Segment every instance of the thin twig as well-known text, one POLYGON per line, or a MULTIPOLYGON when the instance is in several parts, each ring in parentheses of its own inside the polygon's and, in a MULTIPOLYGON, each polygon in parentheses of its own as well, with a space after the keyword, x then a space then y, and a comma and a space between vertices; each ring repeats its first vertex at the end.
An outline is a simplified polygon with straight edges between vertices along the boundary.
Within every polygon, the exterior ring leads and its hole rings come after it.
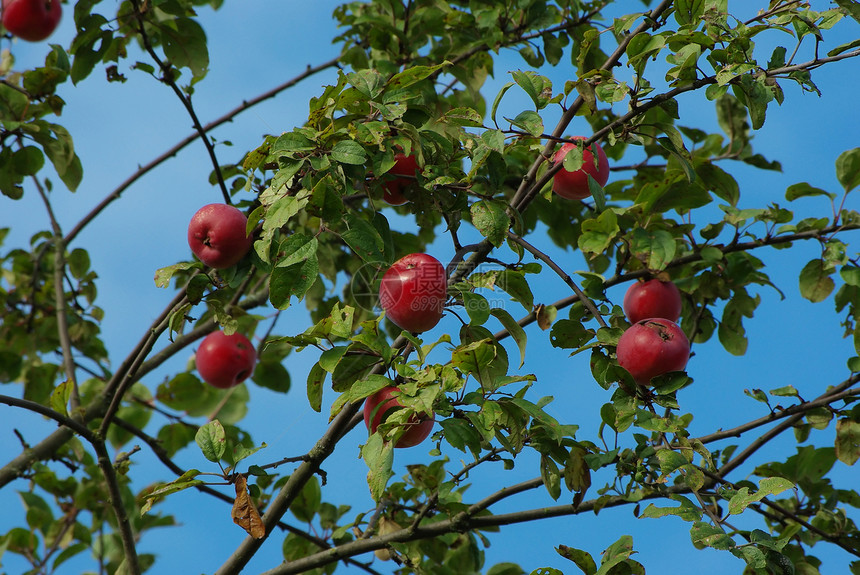
POLYGON ((507 236, 545 263, 573 290, 578 298, 594 317, 601 327, 608 327, 605 321, 597 308, 593 302, 579 287, 567 273, 563 270, 546 254, 516 234, 509 231, 507 236))
MULTIPOLYGON (((143 176, 167 160, 175 156, 185 147, 200 137, 200 132, 194 131, 169 149, 139 169, 105 197, 100 203, 81 219, 78 223, 68 234, 64 240, 67 245, 98 215, 111 203, 120 197, 122 193, 143 176)), ((319 72, 337 65, 339 58, 334 58, 315 67, 308 66, 305 72, 249 100, 244 101, 241 105, 203 126, 203 131, 207 133, 223 124, 231 121, 234 117, 260 103, 294 86, 303 80, 319 72)))

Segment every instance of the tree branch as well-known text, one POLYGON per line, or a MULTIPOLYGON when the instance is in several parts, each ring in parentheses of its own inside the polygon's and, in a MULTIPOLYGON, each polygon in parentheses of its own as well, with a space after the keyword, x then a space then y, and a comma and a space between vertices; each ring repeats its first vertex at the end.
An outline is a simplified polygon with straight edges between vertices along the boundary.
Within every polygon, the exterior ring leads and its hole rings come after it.
POLYGON ((545 263, 573 290, 578 298, 602 327, 608 327, 601 314, 593 302, 579 287, 567 273, 563 270, 546 254, 535 247, 527 241, 516 234, 512 232, 508 231, 508 237, 545 263))
MULTIPOLYGON (((143 176, 167 160, 175 156, 188 145, 200 137, 200 131, 195 131, 166 151, 145 165, 141 167, 110 193, 73 228, 64 239, 67 246, 85 227, 111 203, 120 197, 123 192, 143 176)), ((207 133, 221 125, 231 121, 234 117, 260 103, 294 86, 303 80, 319 72, 336 66, 339 60, 339 56, 314 67, 308 66, 305 72, 243 103, 215 120, 203 126, 202 131, 207 133)))

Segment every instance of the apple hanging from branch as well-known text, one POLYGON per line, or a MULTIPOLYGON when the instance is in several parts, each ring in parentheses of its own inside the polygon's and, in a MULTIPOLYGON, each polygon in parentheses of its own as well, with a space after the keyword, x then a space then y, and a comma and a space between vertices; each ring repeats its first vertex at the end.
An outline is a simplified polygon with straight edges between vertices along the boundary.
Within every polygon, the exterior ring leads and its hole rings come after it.
POLYGON ((206 336, 202 341, 196 353, 195 360, 197 370, 202 380, 217 388, 225 389, 237 386, 253 373, 257 358, 256 349, 246 336, 238 332, 228 335, 221 331, 215 331, 206 336))
POLYGON ((628 288, 623 300, 623 309, 629 321, 634 324, 644 319, 653 318, 662 318, 676 323, 681 315, 682 304, 681 295, 676 285, 670 281, 662 281, 658 279, 651 279, 646 281, 637 281, 628 288))
POLYGON ((395 156, 395 165, 386 173, 396 177, 383 182, 383 198, 389 205, 400 205, 404 204, 408 201, 403 193, 403 189, 416 183, 415 176, 419 170, 417 160, 414 155, 408 155, 398 152, 395 156))
POLYGON ((425 332, 436 326, 443 314, 445 302, 447 298, 447 280, 445 270, 441 263, 434 257, 423 253, 412 253, 394 262, 381 280, 379 291, 380 304, 389 320, 402 329, 411 332, 425 332))
MULTIPOLYGON (((405 407, 395 396, 399 389, 395 386, 389 386, 378 391, 366 399, 363 410, 364 420, 370 434, 375 433, 378 427, 382 423, 395 411, 405 407)), ((399 448, 411 447, 419 444, 427 438, 432 431, 434 423, 434 417, 421 417, 415 413, 406 423, 406 429, 393 446, 399 448)))
POLYGON ((225 204, 209 204, 201 208, 195 213, 190 222, 187 235, 189 245, 193 253, 206 265, 216 269, 225 269, 238 263, 250 249, 254 240, 246 233, 247 219, 243 213, 235 207, 225 204))
POLYGON ((687 337, 678 325, 666 319, 652 318, 639 321, 626 330, 619 339, 616 350, 618 363, 632 375, 637 384, 646 386, 653 377, 673 371, 684 371, 689 359, 690 345, 687 337))
POLYGON ((5 29, 17 37, 30 42, 38 42, 46 39, 52 34, 59 24, 62 14, 62 10, 60 0, 2 0, 2 24, 5 29))
MULTIPOLYGON (((553 190, 557 195, 569 199, 576 199, 580 200, 589 197, 591 193, 588 183, 589 174, 602 188, 608 180, 610 170, 608 160, 601 146, 595 142, 582 150, 582 165, 578 170, 570 171, 563 168, 553 176, 553 190), (595 163, 595 154, 597 159, 595 163)), ((554 163, 557 165, 563 162, 570 150, 579 147, 574 143, 569 142, 562 145, 560 149, 554 154, 554 163)), ((587 138, 577 135, 573 140, 584 140, 587 138)))

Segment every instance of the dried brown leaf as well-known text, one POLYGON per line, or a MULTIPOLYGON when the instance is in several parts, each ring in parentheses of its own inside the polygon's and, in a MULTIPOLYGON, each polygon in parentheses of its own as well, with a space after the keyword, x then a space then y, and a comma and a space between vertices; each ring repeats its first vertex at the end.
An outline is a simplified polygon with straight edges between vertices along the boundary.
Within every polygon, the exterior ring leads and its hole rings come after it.
POLYGON ((234 522, 245 530, 248 534, 257 539, 262 539, 265 535, 265 529, 260 515, 252 502, 248 491, 246 478, 241 475, 237 475, 235 482, 236 496, 231 515, 234 522))

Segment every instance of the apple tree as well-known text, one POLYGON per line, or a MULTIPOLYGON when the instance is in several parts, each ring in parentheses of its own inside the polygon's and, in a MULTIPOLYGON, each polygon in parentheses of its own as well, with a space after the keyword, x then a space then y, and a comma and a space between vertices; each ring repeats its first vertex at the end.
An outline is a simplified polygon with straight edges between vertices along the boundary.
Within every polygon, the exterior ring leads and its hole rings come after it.
MULTIPOLYGON (((21 69, 15 59, 25 41, 6 31, 0 42, 0 185, 3 206, 34 199, 46 215, 24 244, 0 248, 0 394, 8 459, 0 462, 0 491, 16 491, 20 506, 3 508, 0 557, 35 573, 171 573, 171 554, 143 551, 153 529, 189 530, 170 504, 199 491, 204 506, 223 510, 224 521, 208 530, 247 530, 239 545, 206 551, 218 575, 236 574, 274 547, 279 559, 253 565, 269 574, 308 573, 559 574, 547 557, 564 558, 564 573, 645 574, 634 535, 605 514, 619 510, 654 529, 683 522, 687 534, 671 547, 732 557, 738 573, 818 575, 823 555, 837 549, 845 572, 860 573, 856 461, 860 458, 860 260, 849 244, 860 226, 852 197, 860 183, 860 148, 847 145, 826 165, 807 168, 835 174, 833 190, 802 181, 763 191, 747 185, 741 174, 778 172, 797 157, 805 135, 794 133, 781 158, 756 152, 753 137, 774 128, 767 116, 786 101, 802 98, 812 110, 827 85, 815 82, 822 67, 856 75, 860 44, 860 3, 777 0, 729 5, 728 0, 515 0, 378 0, 347 2, 335 9, 338 54, 206 124, 198 111, 211 62, 204 17, 236 0, 82 0, 61 4, 72 38, 64 45, 44 40, 42 64, 21 69), (100 327, 115 310, 101 307, 97 285, 113 271, 95 267, 80 233, 132 193, 143 176, 181 161, 175 154, 188 145, 204 148, 208 165, 191 167, 213 202, 240 209, 237 245, 202 239, 230 264, 213 269, 191 254, 148 271, 170 302, 161 310, 134 309, 155 319, 128 349, 111 344, 100 327), (68 226, 54 206, 86 183, 87 168, 64 121, 76 113, 62 96, 104 76, 116 95, 130 76, 143 77, 172 94, 196 132, 145 164, 136 145, 122 148, 141 167, 68 226), (720 392, 720 370, 697 369, 698 355, 744 356, 764 291, 795 292, 837 317, 825 328, 852 343, 832 381, 760 380, 705 433, 691 422, 709 410, 692 399, 720 392), (245 150, 218 145, 218 128, 266 99, 283 95, 310 78, 326 77, 299 124, 274 130, 245 150), (581 549, 572 533, 551 531, 522 564, 493 560, 488 546, 510 526, 564 517, 573 531, 588 515, 615 541, 599 549, 581 549), (255 417, 253 398, 262 394, 298 404, 322 432, 277 450, 265 447, 283 422, 255 417), (631 326, 621 300, 628 287, 639 288, 652 279, 680 300, 680 318, 645 318, 631 326), (179 362, 217 332, 253 343, 236 378, 226 347, 200 353, 201 368, 179 362), (557 408, 557 376, 569 374, 598 401, 557 408), (7 423, 46 417, 55 427, 37 438, 7 423), (331 488, 331 466, 348 468, 350 490, 331 488), (778 249, 794 264, 789 275, 767 262, 778 249), (538 355, 544 347, 563 352, 548 363, 538 355), (717 119, 714 125, 692 111, 708 108, 717 119), (638 330, 651 337, 626 349, 638 330)), ((18 19, 49 9, 54 27, 57 0, 2 0, 18 19)), ((272 2, 271 17, 288 20, 291 2, 272 2)), ((856 135, 856 115, 845 119, 839 141, 856 135)), ((775 331, 801 331, 787 311, 775 331)), ((140 222, 128 222, 131 235, 150 233, 140 222)), ((17 225, 4 217, 0 241, 17 225)), ((250 62, 271 54, 243 54, 250 62)))

